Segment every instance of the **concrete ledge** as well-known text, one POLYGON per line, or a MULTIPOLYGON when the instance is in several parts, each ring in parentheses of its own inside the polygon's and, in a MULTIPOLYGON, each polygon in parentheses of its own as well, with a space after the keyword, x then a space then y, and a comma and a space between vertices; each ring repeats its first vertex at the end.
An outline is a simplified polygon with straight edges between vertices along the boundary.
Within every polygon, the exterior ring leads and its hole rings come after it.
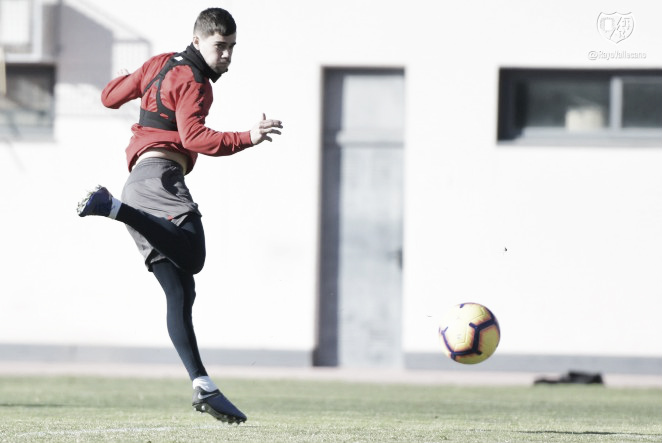
MULTIPOLYGON (((525 372, 511 372, 432 370, 403 370, 364 368, 343 368, 317 367, 219 366, 207 365, 208 372, 219 384, 228 379, 297 380, 307 380, 327 382, 354 382, 358 383, 467 386, 533 386, 536 378, 547 375, 554 376, 559 374, 545 374, 525 372)), ((0 376, 21 377, 74 376, 85 376, 123 378, 173 378, 181 380, 183 384, 188 384, 188 378, 182 363, 174 364, 69 363, 55 362, 14 362, 0 361, 0 376)), ((604 380, 606 386, 612 388, 623 388, 662 389, 662 376, 648 375, 606 374, 604 380)))
POLYGON ((481 364, 475 365, 460 365, 441 355, 426 353, 410 353, 405 355, 405 367, 410 369, 468 371, 484 371, 488 372, 513 371, 555 373, 563 373, 569 370, 621 374, 662 375, 662 357, 595 356, 577 355, 537 355, 503 354, 497 353, 481 364))
MULTIPOLYGON (((161 364, 182 364, 174 348, 138 347, 89 346, 85 345, 46 345, 24 344, 0 344, 0 361, 31 362, 94 363, 161 364)), ((200 351, 205 364, 214 365, 301 367, 312 366, 311 352, 301 351, 277 350, 264 350, 204 349, 200 351)))
MULTIPOLYGON (((498 373, 499 372, 564 373, 571 370, 597 372, 615 374, 624 374, 662 376, 662 357, 594 356, 564 355, 540 355, 496 354, 486 361, 477 365, 461 365, 450 360, 440 353, 405 353, 404 369, 409 370, 498 373)), ((73 345, 0 344, 0 362, 69 363, 95 363, 165 365, 181 365, 180 359, 173 348, 92 346, 73 345)), ((265 367, 307 368, 312 367, 312 351, 241 349, 203 349, 201 353, 206 366, 265 367)))

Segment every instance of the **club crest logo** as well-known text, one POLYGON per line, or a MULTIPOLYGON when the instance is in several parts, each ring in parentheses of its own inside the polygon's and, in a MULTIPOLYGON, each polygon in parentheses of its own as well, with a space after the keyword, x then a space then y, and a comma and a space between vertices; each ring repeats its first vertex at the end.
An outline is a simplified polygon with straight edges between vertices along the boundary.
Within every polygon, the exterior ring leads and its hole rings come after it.
POLYGON ((602 13, 598 16, 597 25, 598 31, 607 39, 615 43, 617 43, 628 38, 632 34, 634 27, 634 19, 631 13, 623 14, 614 12, 610 14, 602 13))

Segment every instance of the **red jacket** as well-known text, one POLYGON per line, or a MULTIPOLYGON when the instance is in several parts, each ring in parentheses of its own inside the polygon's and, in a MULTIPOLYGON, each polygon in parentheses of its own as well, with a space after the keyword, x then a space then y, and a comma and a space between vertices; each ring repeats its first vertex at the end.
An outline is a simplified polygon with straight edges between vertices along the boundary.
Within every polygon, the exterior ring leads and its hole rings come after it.
MULTIPOLYGON (((202 61, 204 65, 202 83, 197 82, 191 66, 179 65, 169 70, 162 81, 160 94, 163 105, 175 112, 177 130, 172 131, 134 124, 132 128, 133 135, 126 150, 128 168, 131 170, 137 159, 148 148, 163 148, 185 154, 188 158, 188 174, 193 168, 199 153, 212 156, 230 155, 252 146, 250 131, 240 132, 219 132, 205 126, 205 119, 209 112, 213 99, 213 93, 209 77, 214 81, 219 77, 202 61)), ((112 79, 102 92, 101 100, 105 107, 116 109, 128 101, 141 97, 141 108, 150 111, 157 111, 156 96, 157 87, 151 86, 146 92, 145 89, 175 53, 167 53, 153 57, 143 64, 141 68, 131 74, 112 79)), ((190 45, 185 54, 196 53, 198 58, 203 59, 196 50, 190 45)))

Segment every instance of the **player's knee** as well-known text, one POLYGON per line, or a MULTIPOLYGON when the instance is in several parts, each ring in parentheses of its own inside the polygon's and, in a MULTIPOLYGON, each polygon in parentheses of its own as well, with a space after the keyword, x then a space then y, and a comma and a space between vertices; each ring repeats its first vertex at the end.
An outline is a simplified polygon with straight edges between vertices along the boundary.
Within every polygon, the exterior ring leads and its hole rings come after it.
POLYGON ((182 267, 182 269, 189 273, 194 275, 199 273, 203 269, 205 261, 205 256, 194 258, 186 262, 182 267))

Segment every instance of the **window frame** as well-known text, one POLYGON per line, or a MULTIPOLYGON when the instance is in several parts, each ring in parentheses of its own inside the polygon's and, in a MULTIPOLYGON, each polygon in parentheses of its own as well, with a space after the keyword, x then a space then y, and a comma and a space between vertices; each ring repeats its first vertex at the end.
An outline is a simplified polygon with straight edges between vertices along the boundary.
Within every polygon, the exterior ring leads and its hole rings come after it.
POLYGON ((623 80, 644 77, 662 79, 662 69, 574 69, 552 68, 511 68, 501 67, 499 71, 498 91, 497 140, 498 144, 562 145, 570 144, 581 145, 629 145, 642 146, 651 145, 662 146, 662 128, 630 128, 622 126, 623 98, 623 80), (517 106, 517 88, 522 82, 549 79, 558 80, 567 79, 571 80, 586 79, 609 80, 609 96, 606 120, 607 126, 603 129, 591 131, 569 131, 563 127, 525 127, 521 121, 521 113, 517 106))
MULTIPOLYGON (((26 63, 8 62, 5 66, 6 70, 5 72, 7 87, 7 96, 11 95, 10 87, 11 81, 11 77, 19 77, 27 72, 41 74, 48 85, 48 91, 50 98, 50 102, 46 109, 37 109, 31 110, 27 109, 27 112, 44 113, 49 123, 41 125, 17 124, 16 125, 0 123, 0 137, 15 139, 20 139, 49 138, 53 137, 55 120, 55 88, 57 80, 57 70, 55 64, 51 63, 26 63)), ((8 109, 0 109, 0 112, 6 112, 9 116, 9 121, 18 112, 26 112, 26 107, 20 107, 15 111, 8 109)), ((4 101, 6 97, 0 97, 4 101)))

